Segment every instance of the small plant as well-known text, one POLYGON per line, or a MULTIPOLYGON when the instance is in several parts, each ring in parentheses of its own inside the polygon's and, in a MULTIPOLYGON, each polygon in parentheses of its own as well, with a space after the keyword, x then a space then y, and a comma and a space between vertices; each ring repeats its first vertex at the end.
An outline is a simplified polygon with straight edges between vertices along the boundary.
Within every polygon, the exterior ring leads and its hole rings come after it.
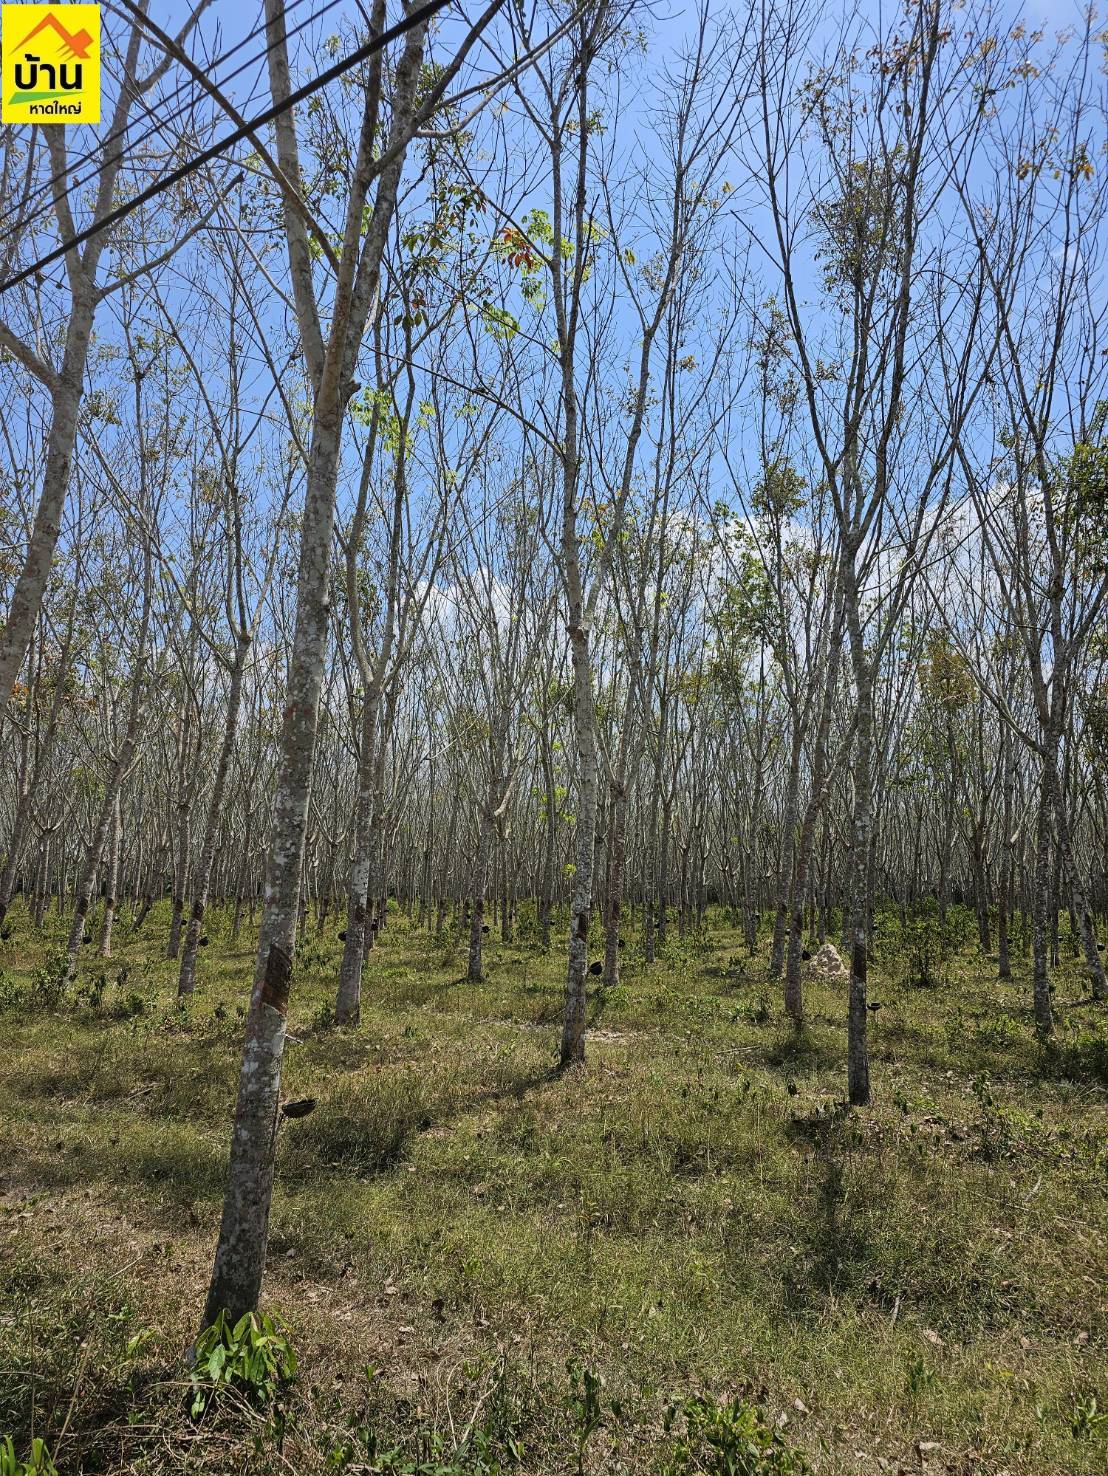
POLYGON ((675 1442, 671 1456, 663 1468, 663 1476, 811 1476, 811 1468, 802 1453, 787 1442, 782 1434, 768 1425, 759 1409, 737 1398, 721 1404, 709 1395, 696 1395, 670 1407, 666 1414, 665 1427, 668 1432, 675 1424, 684 1423, 684 1432, 675 1442))
POLYGON ((0 1440, 0 1476, 58 1476, 57 1470, 43 1441, 39 1437, 32 1440, 29 1455, 25 1460, 17 1456, 11 1436, 7 1436, 0 1440))
POLYGON ((929 1362, 922 1356, 917 1354, 911 1357, 906 1368, 906 1383, 908 1394, 914 1398, 937 1382, 937 1375, 935 1370, 929 1362))
POLYGON ((1019 1021, 1007 1013, 1000 1012, 976 1024, 973 1033, 975 1042, 986 1048, 1002 1050, 1018 1045, 1024 1033, 1019 1021))
POLYGON ((1095 1393, 1076 1399, 1071 1418, 1071 1428, 1074 1439, 1085 1439, 1101 1435, 1108 1435, 1108 1411, 1100 1411, 1095 1393))
MULTIPOLYGON (((156 1335, 152 1329, 142 1328, 127 1338, 124 1344, 124 1357, 129 1360, 138 1357, 142 1350, 156 1335)), ((107 1321, 116 1325, 123 1331, 134 1319, 134 1309, 125 1302, 118 1310, 107 1315, 107 1321)))
POLYGON ((145 1013, 148 1005, 146 996, 133 989, 117 998, 110 1010, 110 1014, 117 1019, 124 1020, 133 1018, 145 1013))
POLYGON ((730 1013, 730 1018, 733 1023, 741 1022, 756 1025, 762 1025, 768 1022, 771 1017, 770 1005, 766 996, 760 992, 757 996, 734 1007, 730 1013))
POLYGON ((415 1442, 417 1449, 411 1450, 399 1445, 384 1442, 378 1434, 364 1424, 337 1439, 325 1458, 328 1471, 344 1471, 351 1467, 378 1476, 499 1476, 502 1468, 496 1463, 490 1465, 480 1456, 471 1458, 464 1449, 451 1450, 449 1441, 438 1431, 420 1431, 415 1442))
POLYGON ((325 1002, 318 1007, 312 1016, 311 1027, 315 1030, 325 1030, 331 1028, 335 1022, 335 1015, 333 1005, 325 1002))
POLYGON ((26 990, 8 973, 0 967, 0 1010, 22 1006, 26 1000, 26 990))
POLYGON ((983 1157, 992 1160, 1011 1155, 1016 1146, 1018 1135, 1017 1128, 1010 1115, 998 1101, 994 1093, 988 1076, 983 1074, 973 1078, 972 1091, 978 1102, 980 1111, 978 1120, 974 1126, 979 1138, 979 1150, 983 1157))
POLYGON ((191 1416, 195 1419, 201 1417, 218 1390, 235 1388, 256 1405, 268 1405, 294 1377, 297 1365, 294 1351, 279 1320, 264 1314, 246 1313, 231 1327, 224 1311, 201 1335, 196 1346, 192 1372, 191 1416))
POLYGON ((322 968, 326 962, 328 953, 326 945, 318 938, 309 936, 298 943, 294 959, 294 970, 302 977, 308 976, 322 968))
POLYGON ((89 979, 77 993, 77 999, 85 1003, 93 1010, 99 1009, 102 1004, 108 981, 106 972, 101 970, 99 974, 89 979))
MULTIPOLYGON (((569 1407, 577 1449, 577 1468, 579 1475, 583 1472, 585 1452, 593 1436, 604 1421, 603 1377, 571 1358, 566 1364, 570 1388, 569 1407)), ((610 1407, 613 1413, 618 1417, 621 1411, 618 1402, 613 1402, 610 1407)))
POLYGON ((947 987, 950 983, 949 971, 946 964, 947 940, 941 927, 933 916, 928 914, 909 922, 903 931, 907 952, 907 970, 904 987, 916 989, 933 990, 947 987))
POLYGON ((68 982, 68 955, 64 949, 59 949, 48 956, 33 976, 29 994, 29 1001, 33 1006, 48 1011, 57 1010, 65 995, 68 982))

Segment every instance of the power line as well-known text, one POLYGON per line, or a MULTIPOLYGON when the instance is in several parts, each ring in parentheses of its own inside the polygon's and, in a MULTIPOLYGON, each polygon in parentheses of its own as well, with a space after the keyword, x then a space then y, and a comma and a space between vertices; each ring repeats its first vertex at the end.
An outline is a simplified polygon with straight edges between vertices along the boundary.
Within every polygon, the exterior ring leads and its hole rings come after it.
MULTIPOLYGON (((67 175, 74 175, 112 143, 124 137, 135 120, 131 121, 99 141, 82 155, 68 160, 65 167, 37 186, 27 199, 0 218, 1 227, 40 197, 52 193, 55 186, 65 180, 67 175)), ((141 98, 138 103, 154 124, 130 144, 131 149, 137 148, 148 139, 182 117, 192 107, 194 99, 190 98, 159 120, 153 110, 141 98)), ((275 41, 249 57, 216 84, 223 90, 230 82, 265 58, 277 43, 275 41)), ((232 57, 266 29, 264 20, 233 46, 206 65, 210 71, 232 57)), ((286 39, 298 34, 343 1, 327 0, 320 8, 286 32, 286 39)), ((18 219, 0 238, 0 247, 19 231, 46 212, 49 206, 18 219)), ((167 106, 185 91, 190 79, 184 77, 169 94, 160 100, 160 106, 167 106)), ((292 0, 285 14, 304 4, 307 0, 292 0)), ((104 163, 117 162, 122 156, 122 148, 118 154, 104 163)), ((107 8, 114 11, 115 7, 108 3, 107 8)))
POLYGON ((412 29, 430 19, 449 4, 451 0, 431 0, 329 68, 313 81, 296 90, 285 100, 272 106, 218 140, 192 159, 72 237, 3 283, 0 294, 28 279, 95 235, 111 226, 217 157, 226 150, 285 112, 412 29))

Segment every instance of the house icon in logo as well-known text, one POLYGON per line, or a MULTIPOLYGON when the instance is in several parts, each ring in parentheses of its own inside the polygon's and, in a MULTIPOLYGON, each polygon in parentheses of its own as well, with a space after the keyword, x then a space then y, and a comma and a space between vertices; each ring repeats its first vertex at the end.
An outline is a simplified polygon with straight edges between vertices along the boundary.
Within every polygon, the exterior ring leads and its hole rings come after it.
POLYGON ((98 122, 100 114, 100 5, 35 5, 3 4, 3 81, 2 104, 4 122, 98 122))
POLYGON ((55 11, 51 10, 28 34, 17 46, 17 51, 22 50, 41 32, 51 30, 55 32, 63 55, 87 58, 92 44, 92 37, 83 28, 72 35, 65 27, 55 11))

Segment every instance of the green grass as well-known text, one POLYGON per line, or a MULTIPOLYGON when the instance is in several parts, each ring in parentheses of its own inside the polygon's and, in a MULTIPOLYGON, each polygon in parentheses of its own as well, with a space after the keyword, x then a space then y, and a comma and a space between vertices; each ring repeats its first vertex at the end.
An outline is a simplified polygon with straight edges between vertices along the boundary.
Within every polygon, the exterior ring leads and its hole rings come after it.
POLYGON ((49 1009, 34 981, 64 933, 59 919, 38 939, 18 908, 13 937, 0 954, 0 1428, 22 1453, 41 1434, 62 1471, 278 1471, 608 1472, 787 1471, 788 1464, 728 1465, 683 1435, 693 1396, 755 1405, 818 1474, 910 1470, 1084 1476, 1108 1465, 1106 1279, 1108 1135, 1108 1019, 1086 1003, 1071 963, 1058 970, 1059 1041, 1044 1052, 1033 1036, 1025 962, 1004 985, 968 942, 947 960, 940 988, 912 988, 898 929, 883 918, 870 994, 884 1005, 872 1028, 874 1108, 845 1111, 843 991, 809 983, 805 1032, 792 1032, 761 957, 736 968, 741 939, 713 915, 708 934, 647 967, 629 946, 620 987, 590 1002, 595 1029, 585 1070, 555 1073, 562 958, 493 939, 486 982, 465 984, 459 959, 397 916, 367 964, 362 1026, 355 1032, 326 1023, 341 949, 333 925, 299 951, 283 1090, 319 1099, 313 1115, 282 1124, 265 1304, 287 1322, 301 1371, 279 1417, 240 1399, 190 1423, 184 1351, 195 1338, 217 1227, 252 954, 228 949, 225 924, 215 918, 195 1000, 177 1009, 174 965, 160 959, 166 919, 155 911, 136 938, 121 921, 113 961, 86 960, 80 987, 49 1009), (590 1419, 582 1370, 603 1377, 596 1427, 580 1447, 590 1419))

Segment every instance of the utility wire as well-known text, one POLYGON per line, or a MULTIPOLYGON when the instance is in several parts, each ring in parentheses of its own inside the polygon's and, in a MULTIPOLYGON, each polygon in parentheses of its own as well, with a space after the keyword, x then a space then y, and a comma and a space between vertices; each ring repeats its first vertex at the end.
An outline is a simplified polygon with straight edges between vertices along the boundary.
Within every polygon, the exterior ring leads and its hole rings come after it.
MULTIPOLYGON (((68 160, 66 166, 41 183, 27 198, 0 218, 0 228, 45 194, 52 194, 56 185, 65 181, 67 175, 73 176, 112 143, 124 137, 136 119, 131 119, 121 128, 114 131, 77 158, 68 160)), ((132 142, 130 148, 137 148, 147 140, 181 118, 193 106, 195 99, 191 96, 159 120, 153 109, 140 100, 140 106, 154 124, 132 142)), ((224 78, 218 79, 217 85, 221 88, 264 59, 278 42, 275 41, 247 58, 224 78)), ((295 36, 340 4, 343 0, 327 0, 320 8, 286 31, 286 39, 295 36)), ((265 29, 264 20, 237 43, 206 65, 209 71, 232 57, 265 29)), ((48 205, 43 209, 22 215, 0 238, 0 246, 50 209, 48 205)), ((165 107, 183 93, 188 85, 189 78, 183 78, 171 92, 160 100, 159 106, 165 107)), ((287 15, 307 0, 292 0, 285 10, 287 15)), ((109 3, 106 8, 117 14, 123 14, 109 3)), ((118 162, 123 150, 112 159, 103 162, 118 162)), ((75 180, 75 188, 82 182, 75 180)))
MULTIPOLYGON (((50 194, 56 185, 77 172, 118 139, 124 137, 135 120, 131 119, 121 128, 99 140, 82 155, 67 160, 67 166, 39 184, 27 198, 0 218, 0 227, 44 194, 50 194)), ((155 125, 135 141, 134 147, 180 117, 192 106, 194 100, 191 96, 180 106, 164 116, 159 123, 153 109, 138 100, 147 117, 154 120, 155 125)), ((263 31, 266 25, 262 22, 226 52, 209 63, 209 69, 219 66, 263 31)), ((224 85, 264 57, 271 48, 267 47, 244 62, 218 85, 224 85)), ((164 107, 173 102, 187 87, 189 78, 183 78, 171 92, 160 99, 160 106, 164 107)), ((1 244, 43 212, 35 211, 33 215, 26 215, 0 238, 1 244)), ((287 33, 292 36, 316 19, 314 14, 287 33)), ((328 0, 318 15, 338 4, 341 0, 328 0)), ((114 14, 123 16, 109 0, 105 7, 114 14)), ((306 0, 291 0, 288 10, 293 10, 306 0)), ((75 180, 74 188, 82 182, 75 180)))
POLYGON ((323 87, 416 26, 430 19, 449 4, 452 0, 430 0, 421 7, 326 70, 313 81, 296 90, 285 100, 272 106, 218 140, 192 159, 78 233, 0 285, 0 294, 28 279, 95 235, 119 221, 170 187, 188 176, 258 129, 289 110, 323 87))

